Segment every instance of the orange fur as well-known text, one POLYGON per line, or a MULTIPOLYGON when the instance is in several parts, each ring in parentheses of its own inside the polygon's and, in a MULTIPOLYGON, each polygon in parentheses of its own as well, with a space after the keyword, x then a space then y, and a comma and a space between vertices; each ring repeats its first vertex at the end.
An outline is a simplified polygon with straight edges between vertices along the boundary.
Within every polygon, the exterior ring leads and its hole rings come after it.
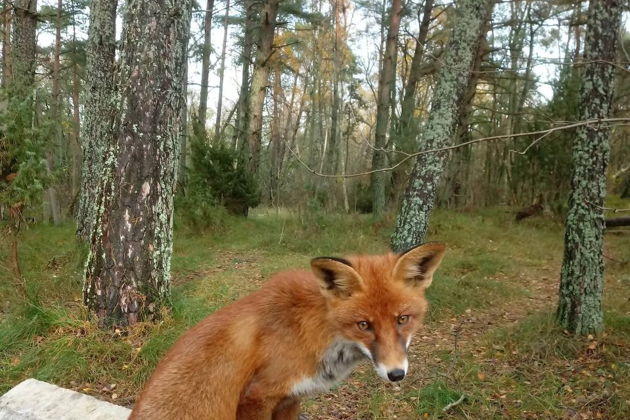
POLYGON ((428 244, 413 249, 403 255, 357 256, 343 260, 319 258, 312 261, 313 271, 288 271, 277 274, 258 291, 210 315, 183 335, 160 362, 134 407, 130 420, 152 419, 277 420, 297 419, 299 411, 299 398, 343 378, 361 354, 372 361, 378 373, 386 379, 391 379, 392 371, 406 364, 406 348, 412 334, 420 327, 427 305, 423 290, 428 286, 444 252, 441 244, 428 244))

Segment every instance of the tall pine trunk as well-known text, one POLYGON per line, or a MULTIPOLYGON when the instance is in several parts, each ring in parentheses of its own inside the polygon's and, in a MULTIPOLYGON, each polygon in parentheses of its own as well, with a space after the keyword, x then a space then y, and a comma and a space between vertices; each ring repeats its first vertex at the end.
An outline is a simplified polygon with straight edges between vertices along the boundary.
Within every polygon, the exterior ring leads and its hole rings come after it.
POLYGON ((228 29, 229 29, 228 23, 230 7, 230 0, 227 0, 224 18, 223 38, 220 62, 219 77, 219 88, 217 104, 217 108, 215 126, 215 138, 218 138, 221 131, 222 104, 223 100, 224 79, 225 73, 225 64, 227 48, 228 29))
MULTIPOLYGON (((602 208, 606 191, 606 173, 609 157, 609 139, 610 129, 596 125, 580 127, 577 131, 573 151, 574 169, 566 223, 564 256, 562 266, 557 319, 564 328, 571 332, 584 335, 601 331, 603 327, 602 294, 603 288, 603 241, 604 217, 602 208)), ((589 7, 584 59, 585 69, 580 96, 579 120, 585 120, 609 117, 615 82, 614 62, 616 58, 618 32, 620 28, 622 5, 621 0, 592 0, 589 7)))
POLYGON ((113 128, 113 122, 117 111, 114 103, 115 97, 114 77, 115 73, 116 34, 116 20, 117 0, 95 0, 91 3, 90 22, 87 44, 86 73, 86 92, 85 109, 83 118, 84 124, 82 142, 82 162, 80 194, 76 213, 77 227, 77 233, 80 238, 87 241, 92 233, 94 221, 96 217, 97 199, 100 195, 101 182, 104 166, 104 158, 109 144, 114 135, 113 128))
POLYGON ((3 0, 2 19, 2 29, 3 33, 2 38, 2 72, 1 87, 6 87, 11 75, 11 58, 12 54, 11 49, 11 29, 12 13, 10 0, 3 0))
POLYGON ((18 96, 25 100, 29 100, 34 84, 35 78, 37 45, 36 40, 37 14, 37 0, 15 0, 13 3, 14 11, 13 26, 13 39, 11 44, 12 86, 16 91, 18 96))
MULTIPOLYGON (((372 161, 372 170, 378 170, 385 167, 387 155, 385 149, 387 140, 386 135, 388 127, 390 114, 390 97, 395 88, 395 77, 397 44, 402 10, 401 0, 393 0, 389 16, 389 23, 377 93, 377 109, 374 147, 372 161)), ((373 172, 371 184, 372 192, 373 214, 378 217, 385 211, 387 172, 373 172)))
MULTIPOLYGON (((491 18, 494 0, 459 0, 457 7, 452 30, 444 58, 444 63, 439 71, 437 83, 434 91, 430 116, 419 143, 422 150, 441 148, 452 144, 452 139, 458 120, 459 110, 470 79, 480 37, 485 21, 491 18)), ((399 251, 421 243, 425 237, 440 178, 443 172, 447 153, 443 151, 419 155, 414 166, 397 219, 395 231, 392 236, 392 249, 399 251)))
POLYGON ((243 46, 240 57, 241 65, 241 83, 237 107, 236 128, 234 138, 234 149, 242 151, 247 150, 247 138, 246 134, 249 123, 249 114, 248 109, 250 89, 250 71, 252 60, 253 41, 256 10, 254 0, 245 0, 244 6, 245 8, 245 19, 243 37, 243 46))
POLYGON ((202 52, 202 63, 201 78, 200 99, 198 120, 195 126, 197 133, 202 129, 205 134, 205 127, 207 115, 208 96, 210 63, 211 41, 212 18, 214 5, 214 0, 207 0, 204 21, 204 40, 202 52))
MULTIPOLYGON (((55 23, 55 39, 53 51, 52 76, 52 116, 55 121, 61 122, 55 125, 54 130, 55 132, 47 146, 47 166, 49 173, 56 168, 57 160, 56 151, 60 150, 64 140, 63 135, 61 105, 61 51, 62 41, 61 37, 63 6, 63 0, 57 0, 57 7, 55 23)), ((57 188, 55 185, 51 185, 47 188, 45 196, 52 218, 53 224, 58 225, 62 222, 61 206, 59 200, 57 188)))
POLYGON ((175 188, 183 111, 186 99, 184 83, 192 6, 192 0, 137 0, 127 4, 124 26, 119 72, 117 76, 120 115, 115 126, 115 138, 108 152, 107 164, 104 172, 95 227, 91 236, 84 290, 84 301, 102 323, 134 324, 138 319, 150 319, 158 313, 159 307, 169 295, 172 240, 173 193, 175 188))
POLYGON ((264 3, 261 15, 260 33, 252 77, 251 87, 249 95, 247 140, 248 152, 247 170, 252 176, 256 176, 260 162, 262 130, 263 126, 263 107, 269 79, 270 67, 269 60, 273 52, 273 43, 277 16, 280 0, 270 0, 264 3))

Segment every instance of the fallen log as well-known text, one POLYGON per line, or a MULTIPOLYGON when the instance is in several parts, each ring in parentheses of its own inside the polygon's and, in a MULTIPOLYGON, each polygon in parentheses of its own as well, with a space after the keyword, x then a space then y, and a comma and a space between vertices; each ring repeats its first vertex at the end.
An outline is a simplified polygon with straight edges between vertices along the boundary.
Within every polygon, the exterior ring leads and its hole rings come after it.
POLYGON ((623 226, 630 226, 630 217, 620 217, 618 218, 607 219, 606 218, 605 223, 606 228, 618 227, 623 226))

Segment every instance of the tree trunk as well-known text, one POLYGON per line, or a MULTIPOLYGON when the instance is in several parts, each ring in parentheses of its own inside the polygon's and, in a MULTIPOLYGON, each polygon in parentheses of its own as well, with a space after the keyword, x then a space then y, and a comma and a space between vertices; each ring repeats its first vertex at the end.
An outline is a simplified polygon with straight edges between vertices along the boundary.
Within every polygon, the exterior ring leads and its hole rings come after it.
POLYGON ((207 115, 209 73, 210 69, 211 36, 213 10, 214 6, 214 0, 207 0, 204 22, 204 40, 202 54, 201 86, 200 91, 200 99, 198 119, 197 123, 195 126, 197 130, 203 130, 204 133, 207 115))
MULTIPOLYGON (((60 149, 63 142, 63 132, 61 106, 61 77, 60 72, 62 39, 61 38, 63 4, 63 0, 57 0, 57 11, 55 25, 55 41, 53 51, 52 74, 52 107, 51 112, 53 120, 60 122, 54 126, 55 135, 47 146, 47 169, 49 174, 56 169, 56 160, 55 151, 60 149)), ((54 225, 58 225, 62 222, 61 206, 59 201, 57 187, 51 184, 47 189, 45 197, 47 200, 54 225)))
POLYGON ((4 0, 3 4, 2 19, 2 28, 3 32, 2 41, 2 72, 1 87, 6 87, 9 79, 11 78, 11 58, 12 54, 11 49, 11 22, 12 18, 11 5, 9 0, 4 0))
POLYGON ((115 323, 132 324, 139 319, 151 319, 159 314, 159 308, 169 296, 172 240, 173 191, 175 186, 180 144, 182 109, 185 105, 185 73, 192 6, 192 0, 137 0, 127 4, 118 77, 120 117, 115 125, 116 137, 108 153, 95 225, 91 237, 84 289, 84 301, 103 324, 115 323))
POLYGON ((223 39, 220 63, 219 78, 219 89, 218 96, 216 117, 215 128, 215 138, 219 139, 218 138, 221 130, 221 118, 222 110, 223 92, 224 82, 225 64, 227 44, 228 30, 228 22, 230 6, 230 0, 227 0, 225 13, 224 20, 224 24, 223 39))
POLYGON ((86 95, 84 117, 84 126, 82 144, 82 162, 80 195, 76 214, 77 224, 77 233, 80 238, 87 241, 92 233, 94 221, 96 217, 97 199, 100 195, 101 182, 104 166, 104 159, 109 144, 114 136, 113 123, 117 110, 114 103, 115 94, 114 77, 115 73, 116 31, 116 20, 117 0, 95 0, 91 3, 90 22, 87 44, 86 73, 86 95))
POLYGON ((250 69, 252 61, 252 56, 254 28, 256 12, 254 0, 246 0, 244 4, 245 6, 245 19, 243 39, 243 46, 240 58, 242 68, 241 75, 241 84, 237 108, 236 127, 234 139, 234 149, 242 151, 247 150, 247 128, 249 124, 249 116, 248 109, 250 89, 250 69))
MULTIPOLYGON (((566 223, 564 256, 562 265, 557 318, 562 327, 573 333, 584 335, 599 332, 603 327, 602 295, 603 287, 603 234, 604 226, 603 203, 606 192, 606 172, 609 156, 609 128, 594 125, 581 127, 577 130, 573 151, 574 166, 568 213, 566 223)), ((614 62, 616 58, 618 32, 620 28, 622 4, 621 0, 592 0, 589 7, 585 45, 585 70, 580 95, 579 120, 607 118, 610 114, 615 82, 614 62)))
MULTIPOLYGON (((77 204, 78 195, 80 190, 81 174, 81 126, 80 103, 81 82, 79 73, 79 69, 76 60, 73 60, 72 98, 73 130, 73 138, 70 146, 72 158, 71 175, 71 184, 72 212, 77 204)), ((76 28, 73 24, 73 38, 75 49, 74 53, 77 57, 76 44, 76 28)))
POLYGON ((399 147, 404 151, 409 152, 413 151, 412 145, 416 133, 412 128, 414 125, 413 115, 416 108, 416 96, 417 86, 421 76, 421 69, 422 59, 424 55, 424 47, 426 42, 431 20, 431 16, 434 0, 425 0, 423 12, 423 16, 416 42, 416 46, 404 92, 404 96, 401 108, 401 116, 399 122, 399 132, 400 138, 398 142, 399 147))
POLYGON ((264 101, 266 94, 270 70, 269 61, 273 52, 273 43, 278 9, 280 0, 268 0, 264 5, 261 14, 260 36, 253 70, 248 109, 249 117, 247 133, 248 155, 248 160, 247 169, 250 174, 255 177, 257 173, 260 161, 261 142, 263 123, 262 117, 264 101))
MULTIPOLYGON (((421 150, 440 148, 451 144, 457 121, 460 107, 470 79, 479 39, 486 20, 490 19, 495 0, 460 0, 457 4, 455 22, 444 57, 444 64, 439 71, 437 83, 434 91, 431 112, 426 127, 423 131, 420 143, 421 150)), ((443 171, 446 152, 437 152, 418 156, 409 181, 397 220, 395 231, 392 237, 392 248, 396 251, 400 251, 422 242, 425 237, 440 178, 443 171)))
MULTIPOLYGON (((377 110, 374 147, 372 161, 372 171, 384 168, 386 164, 386 135, 389 122, 390 110, 390 97, 395 87, 395 76, 397 43, 402 11, 401 0, 392 0, 389 18, 389 24, 379 81, 377 95, 377 110)), ((387 174, 383 172, 377 172, 372 174, 371 186, 372 190, 373 213, 377 218, 385 211, 385 203, 387 174)))
POLYGON ((36 41, 37 13, 37 0, 17 0, 13 1, 14 9, 13 32, 12 49, 12 85, 17 89, 23 92, 30 92, 34 84, 35 78, 37 46, 36 41))
POLYGON ((622 198, 630 198, 630 172, 629 172, 624 176, 620 196, 622 198))

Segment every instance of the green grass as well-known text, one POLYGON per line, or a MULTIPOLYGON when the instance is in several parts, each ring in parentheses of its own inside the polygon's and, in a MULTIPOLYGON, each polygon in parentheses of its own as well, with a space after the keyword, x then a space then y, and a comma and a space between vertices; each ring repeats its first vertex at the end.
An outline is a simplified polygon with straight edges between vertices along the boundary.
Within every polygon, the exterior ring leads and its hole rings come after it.
MULTIPOLYGON (((274 273, 285 268, 306 267, 314 256, 387 252, 393 218, 375 222, 369 216, 351 215, 303 214, 258 210, 248 220, 222 215, 222 223, 202 232, 178 222, 175 234, 171 306, 159 324, 141 324, 131 329, 103 332, 86 321, 87 314, 81 303, 81 276, 84 251, 75 240, 73 226, 34 226, 20 234, 20 255, 25 285, 15 283, 7 263, 8 250, 0 244, 0 394, 27 377, 34 377, 129 405, 161 357, 183 331, 217 309, 256 289, 274 273), (105 388, 116 383, 115 392, 105 388)), ((394 393, 376 378, 369 367, 360 370, 353 381, 334 392, 350 392, 357 397, 356 410, 364 418, 425 418, 522 418, 531 412, 543 418, 559 418, 570 414, 566 407, 582 407, 594 416, 599 412, 607 418, 629 415, 630 379, 630 304, 626 294, 629 286, 630 235, 607 235, 606 336, 597 338, 596 349, 589 349, 590 341, 567 336, 556 327, 550 314, 534 314, 511 326, 503 326, 498 318, 489 331, 470 338, 467 347, 455 351, 446 345, 431 351, 426 367, 404 382, 400 391, 394 393), (443 408, 465 394, 465 400, 444 414, 443 408)), ((454 323, 462 317, 490 312, 504 304, 522 305, 534 298, 541 283, 557 284, 562 253, 562 225, 544 218, 531 218, 515 224, 511 209, 498 208, 472 213, 437 211, 433 217, 428 239, 447 243, 448 253, 427 295, 432 305, 426 322, 437 327, 454 323)), ((316 399, 305 404, 313 413, 324 409, 326 403, 316 399)))

